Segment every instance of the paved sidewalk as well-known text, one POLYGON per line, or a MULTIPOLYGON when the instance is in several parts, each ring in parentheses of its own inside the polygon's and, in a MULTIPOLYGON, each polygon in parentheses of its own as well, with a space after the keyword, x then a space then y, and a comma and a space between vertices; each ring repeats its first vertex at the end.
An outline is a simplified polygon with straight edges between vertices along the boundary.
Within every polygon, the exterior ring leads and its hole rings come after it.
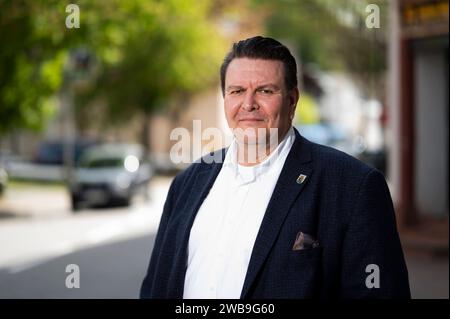
POLYGON ((423 253, 409 251, 405 251, 405 256, 408 268, 411 292, 413 299, 449 299, 449 261, 448 256, 444 256, 438 257, 423 253))
POLYGON ((42 218, 66 216, 70 215, 70 201, 69 194, 64 186, 53 186, 28 183, 22 185, 21 183, 16 183, 8 187, 4 195, 0 200, 0 221, 19 218, 42 218))

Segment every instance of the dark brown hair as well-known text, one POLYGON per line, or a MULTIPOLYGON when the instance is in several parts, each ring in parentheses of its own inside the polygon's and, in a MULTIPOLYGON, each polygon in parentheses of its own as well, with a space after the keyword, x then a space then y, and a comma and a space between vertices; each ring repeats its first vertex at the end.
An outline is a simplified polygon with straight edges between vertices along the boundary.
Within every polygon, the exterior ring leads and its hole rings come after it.
POLYGON ((225 80, 227 68, 232 60, 236 58, 248 58, 252 59, 275 60, 283 62, 284 68, 285 84, 288 90, 290 90, 297 86, 297 68, 295 59, 290 52, 288 48, 276 40, 268 37, 258 36, 246 39, 233 44, 231 51, 227 54, 221 66, 220 71, 222 93, 224 94, 225 90, 225 80))

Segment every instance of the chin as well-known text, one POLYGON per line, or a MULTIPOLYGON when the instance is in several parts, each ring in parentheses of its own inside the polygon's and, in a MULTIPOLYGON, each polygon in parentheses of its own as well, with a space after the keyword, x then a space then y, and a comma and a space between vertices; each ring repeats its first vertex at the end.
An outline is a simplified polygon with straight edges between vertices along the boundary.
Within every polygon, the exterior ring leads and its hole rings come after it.
POLYGON ((267 143, 269 140, 269 129, 266 127, 244 126, 246 127, 240 127, 233 129, 234 135, 239 143, 250 144, 248 145, 267 143))

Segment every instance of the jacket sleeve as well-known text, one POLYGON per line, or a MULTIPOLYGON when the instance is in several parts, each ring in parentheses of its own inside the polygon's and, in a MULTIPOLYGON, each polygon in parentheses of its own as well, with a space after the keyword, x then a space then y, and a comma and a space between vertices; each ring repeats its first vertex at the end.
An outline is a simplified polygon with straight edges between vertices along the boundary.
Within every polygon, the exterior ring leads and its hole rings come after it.
POLYGON ((342 246, 342 263, 340 289, 341 298, 393 298, 410 299, 410 292, 407 269, 396 225, 395 213, 387 184, 382 174, 373 168, 363 179, 355 199, 354 208, 348 220, 342 246))
POLYGON ((170 187, 168 193, 164 206, 163 211, 157 233, 148 268, 147 273, 143 281, 140 292, 140 299, 151 298, 152 292, 152 286, 156 272, 162 250, 162 243, 165 236, 166 229, 171 216, 172 210, 175 203, 177 191, 177 187, 179 176, 179 174, 172 182, 170 187))

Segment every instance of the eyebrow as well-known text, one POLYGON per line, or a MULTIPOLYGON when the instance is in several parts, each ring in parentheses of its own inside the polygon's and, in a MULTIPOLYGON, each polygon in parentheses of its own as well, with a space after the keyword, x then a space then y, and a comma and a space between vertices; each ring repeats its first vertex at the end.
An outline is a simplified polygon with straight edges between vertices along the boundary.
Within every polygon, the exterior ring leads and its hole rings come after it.
POLYGON ((227 91, 238 89, 242 89, 244 87, 236 85, 231 85, 233 86, 229 86, 226 88, 226 92, 227 91))
POLYGON ((274 84, 268 83, 269 84, 264 84, 257 87, 257 89, 268 88, 270 88, 276 90, 280 90, 280 86, 279 88, 278 86, 274 84))
MULTIPOLYGON (((275 90, 280 90, 280 89, 277 85, 269 83, 261 85, 259 85, 256 89, 256 90, 264 88, 271 88, 275 90)), ((239 85, 231 85, 227 87, 226 90, 228 93, 230 90, 241 89, 245 88, 239 85)))

